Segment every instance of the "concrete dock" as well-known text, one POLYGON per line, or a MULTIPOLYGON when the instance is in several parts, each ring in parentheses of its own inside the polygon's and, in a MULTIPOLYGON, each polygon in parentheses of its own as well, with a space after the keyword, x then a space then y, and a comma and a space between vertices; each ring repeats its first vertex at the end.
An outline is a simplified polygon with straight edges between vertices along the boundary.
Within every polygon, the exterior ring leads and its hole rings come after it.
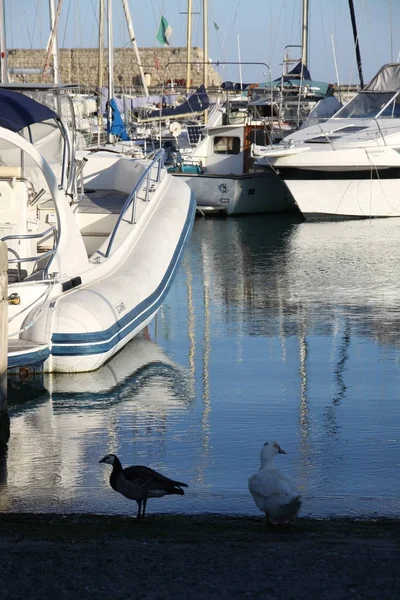
POLYGON ((279 600, 377 600, 398 600, 400 595, 399 558, 399 521, 385 519, 363 520, 329 519, 325 520, 299 519, 294 528, 276 530, 266 527, 262 517, 251 517, 211 515, 151 515, 140 521, 130 518, 102 515, 4 514, 0 514, 0 581, 2 600, 19 600, 26 597, 32 600, 59 599, 112 600, 242 600, 246 599, 279 600))

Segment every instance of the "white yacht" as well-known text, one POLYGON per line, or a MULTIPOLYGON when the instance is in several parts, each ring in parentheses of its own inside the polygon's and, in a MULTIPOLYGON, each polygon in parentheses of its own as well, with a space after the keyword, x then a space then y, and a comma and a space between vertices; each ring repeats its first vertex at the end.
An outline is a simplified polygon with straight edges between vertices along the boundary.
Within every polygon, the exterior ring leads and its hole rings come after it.
POLYGON ((388 64, 383 66, 369 83, 332 117, 321 123, 300 130, 288 136, 279 145, 255 149, 259 156, 258 163, 275 169, 285 182, 302 214, 308 220, 384 217, 400 216, 400 64, 388 64))
POLYGON ((95 370, 103 364, 149 323, 160 307, 171 285, 194 221, 195 202, 189 187, 167 173, 163 163, 163 151, 148 159, 136 159, 113 152, 82 152, 77 162, 69 133, 55 112, 25 95, 6 89, 0 89, 0 239, 8 244, 9 282, 8 367, 35 369, 47 372, 82 372, 95 370))

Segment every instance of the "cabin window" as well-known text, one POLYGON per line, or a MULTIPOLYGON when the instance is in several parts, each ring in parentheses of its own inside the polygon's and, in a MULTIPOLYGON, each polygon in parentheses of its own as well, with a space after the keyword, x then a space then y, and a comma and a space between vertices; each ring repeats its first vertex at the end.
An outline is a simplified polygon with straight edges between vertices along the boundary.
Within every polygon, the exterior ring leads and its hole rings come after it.
POLYGON ((257 145, 264 146, 271 144, 269 135, 269 131, 265 129, 253 129, 247 132, 246 138, 246 142, 253 143, 257 145))
POLYGON ((225 154, 236 155, 240 153, 240 137, 216 136, 214 138, 214 154, 225 154))

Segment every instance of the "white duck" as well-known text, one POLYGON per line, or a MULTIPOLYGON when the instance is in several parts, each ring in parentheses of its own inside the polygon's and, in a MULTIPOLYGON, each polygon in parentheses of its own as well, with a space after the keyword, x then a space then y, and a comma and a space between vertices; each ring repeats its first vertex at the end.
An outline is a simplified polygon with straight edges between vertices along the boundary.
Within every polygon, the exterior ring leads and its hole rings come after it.
POLYGON ((276 442, 266 442, 263 446, 260 453, 261 465, 259 471, 250 477, 248 483, 249 490, 253 497, 256 505, 265 515, 268 521, 274 524, 288 524, 294 522, 301 505, 301 497, 291 479, 281 471, 275 467, 274 458, 276 454, 287 454, 276 442))

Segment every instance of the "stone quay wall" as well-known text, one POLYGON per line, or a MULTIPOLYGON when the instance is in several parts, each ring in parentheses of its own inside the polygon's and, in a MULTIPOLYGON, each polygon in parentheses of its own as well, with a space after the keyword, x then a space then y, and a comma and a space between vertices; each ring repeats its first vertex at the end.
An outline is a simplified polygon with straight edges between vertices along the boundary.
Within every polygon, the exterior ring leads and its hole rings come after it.
MULTIPOLYGON (((149 88, 161 88, 170 80, 186 82, 187 56, 186 48, 144 48, 139 50, 143 67, 149 88)), ((98 63, 99 51, 95 48, 59 49, 60 73, 60 79, 63 84, 83 84, 95 88, 98 82, 98 63)), ((135 56, 132 48, 115 48, 114 53, 114 77, 115 87, 122 92, 140 88, 139 73, 135 56)), ((8 68, 43 69, 46 61, 46 51, 41 49, 13 49, 8 51, 8 68)), ((203 82, 203 70, 204 54, 201 48, 193 47, 192 54, 191 87, 196 87, 203 82)), ((45 83, 52 81, 51 70, 44 78, 40 74, 10 75, 13 82, 45 83)), ((220 76, 210 64, 209 67, 209 87, 218 87, 221 82, 220 76)), ((107 85, 107 72, 108 66, 107 49, 104 53, 104 85, 107 85)))

